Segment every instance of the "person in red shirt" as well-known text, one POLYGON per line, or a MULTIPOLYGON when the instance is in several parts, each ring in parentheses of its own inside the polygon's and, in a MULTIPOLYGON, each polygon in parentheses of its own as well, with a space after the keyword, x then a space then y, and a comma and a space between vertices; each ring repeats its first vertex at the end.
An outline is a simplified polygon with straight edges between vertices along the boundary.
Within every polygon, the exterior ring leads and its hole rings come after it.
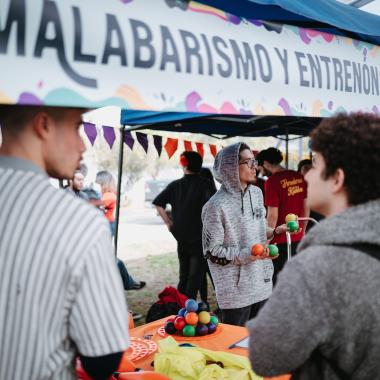
MULTIPOLYGON (((309 210, 306 205, 307 191, 307 186, 303 176, 295 171, 287 169, 280 165, 283 159, 281 151, 273 147, 262 151, 257 156, 258 164, 264 173, 269 177, 265 184, 265 205, 267 208, 267 219, 269 227, 274 228, 285 223, 285 218, 287 214, 291 213, 301 217, 309 216, 309 210)), ((277 244, 280 253, 279 258, 273 261, 274 267, 274 272, 273 283, 275 283, 278 274, 286 263, 287 257, 287 247, 285 234, 274 236, 271 242, 273 244, 277 244)), ((300 223, 302 228, 299 233, 292 234, 292 254, 296 254, 296 248, 299 242, 303 238, 306 223, 300 223)))
MULTIPOLYGON (((116 188, 116 182, 113 175, 108 171, 104 170, 97 173, 95 182, 100 185, 102 194, 100 207, 104 212, 105 216, 109 222, 112 235, 113 237, 115 234, 115 212, 117 199, 116 188)), ((137 281, 130 275, 124 262, 117 258, 116 259, 117 265, 123 282, 124 290, 138 290, 144 288, 147 282, 142 281, 137 281)), ((136 320, 140 319, 143 315, 131 311, 133 319, 136 320)))
POLYGON ((102 203, 102 207, 104 211, 105 216, 109 222, 112 234, 114 237, 115 229, 115 212, 117 196, 116 195, 116 186, 115 181, 113 176, 110 172, 103 170, 105 171, 99 171, 96 176, 96 181, 101 187, 101 191, 102 195, 101 197, 102 203))

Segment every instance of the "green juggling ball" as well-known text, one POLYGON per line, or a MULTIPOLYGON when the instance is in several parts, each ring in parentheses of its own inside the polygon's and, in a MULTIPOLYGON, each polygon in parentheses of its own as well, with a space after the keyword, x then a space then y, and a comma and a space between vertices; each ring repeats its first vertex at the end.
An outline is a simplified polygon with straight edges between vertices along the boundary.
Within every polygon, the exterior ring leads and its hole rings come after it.
POLYGON ((299 230, 299 226, 297 222, 295 221, 289 221, 287 224, 287 229, 291 232, 295 232, 299 230))
POLYGON ((271 245, 268 245, 269 252, 269 256, 274 257, 278 255, 279 254, 279 250, 277 246, 273 244, 269 244, 271 245))
POLYGON ((196 331, 194 326, 190 325, 186 325, 183 329, 182 332, 183 336, 189 336, 187 337, 194 336, 195 336, 196 331))

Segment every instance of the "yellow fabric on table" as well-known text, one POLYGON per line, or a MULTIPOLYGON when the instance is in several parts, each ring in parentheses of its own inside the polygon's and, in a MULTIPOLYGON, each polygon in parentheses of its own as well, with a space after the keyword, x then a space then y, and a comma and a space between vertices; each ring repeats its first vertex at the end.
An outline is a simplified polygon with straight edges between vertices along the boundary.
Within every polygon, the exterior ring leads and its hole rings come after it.
POLYGON ((159 351, 154 358, 154 367, 156 372, 163 374, 174 380, 261 380, 264 378, 257 376, 252 370, 248 358, 241 356, 221 351, 213 351, 194 346, 195 347, 180 347, 172 337, 158 341, 159 351), (207 361, 218 362, 223 363, 223 368, 216 364, 207 364, 207 361))

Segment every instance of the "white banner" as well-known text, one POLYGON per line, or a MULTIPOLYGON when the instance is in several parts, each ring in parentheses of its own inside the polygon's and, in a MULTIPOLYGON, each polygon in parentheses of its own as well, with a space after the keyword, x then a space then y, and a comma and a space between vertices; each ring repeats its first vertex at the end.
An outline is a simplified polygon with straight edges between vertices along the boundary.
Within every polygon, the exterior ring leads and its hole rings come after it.
POLYGON ((380 107, 380 47, 362 42, 291 26, 270 26, 255 20, 244 20, 195 2, 189 3, 171 0, 64 0, 1 0, 0 5, 0 103, 37 104, 90 107, 113 105, 134 109, 238 114, 314 116, 328 116, 337 111, 365 111, 379 113, 380 107))

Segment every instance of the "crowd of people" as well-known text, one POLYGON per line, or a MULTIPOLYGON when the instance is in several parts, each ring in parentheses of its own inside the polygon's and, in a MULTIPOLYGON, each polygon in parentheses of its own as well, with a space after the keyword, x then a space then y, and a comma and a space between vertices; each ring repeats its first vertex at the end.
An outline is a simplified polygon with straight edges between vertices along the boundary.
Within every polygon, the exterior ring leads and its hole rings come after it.
MULTIPOLYGON (((339 115, 322 121, 311 133, 312 159, 300 161, 298 172, 282 167, 283 155, 277 148, 269 148, 255 154, 245 142, 231 144, 219 151, 215 159, 213 174, 221 186, 217 191, 212 175, 202 168, 202 157, 196 152, 183 152, 179 160, 185 176, 168 185, 152 202, 178 244, 179 278, 178 291, 189 297, 207 302, 207 272, 213 283, 222 322, 247 327, 250 335, 249 356, 253 370, 262 377, 291 373, 295 379, 376 379, 380 372, 380 279, 379 275, 380 241, 378 218, 380 211, 380 117, 368 114, 339 115), (304 222, 299 232, 292 234, 292 260, 286 261, 285 216, 292 212, 302 219, 310 217, 321 222, 313 227, 304 222), (277 245, 280 254, 271 257, 267 247, 269 242, 277 245), (260 242, 265 248, 261 255, 252 255, 252 247, 260 242), (258 173, 269 178, 259 186, 258 173), (171 215, 165 210, 171 204, 171 215)), ((115 228, 116 186, 111 172, 100 171, 96 178, 102 193, 82 187, 87 171, 80 163, 85 149, 79 133, 82 110, 41 107, 0 106, 0 121, 3 140, 0 149, 0 227, 0 379, 25 377, 26 372, 29 379, 74 379, 73 360, 78 355, 85 370, 95 379, 107 379, 117 368, 123 353, 129 347, 128 310, 124 291, 143 288, 146 282, 133 280, 123 262, 115 258, 112 241, 115 228), (71 180, 66 190, 57 190, 50 185, 49 177, 71 180)))

